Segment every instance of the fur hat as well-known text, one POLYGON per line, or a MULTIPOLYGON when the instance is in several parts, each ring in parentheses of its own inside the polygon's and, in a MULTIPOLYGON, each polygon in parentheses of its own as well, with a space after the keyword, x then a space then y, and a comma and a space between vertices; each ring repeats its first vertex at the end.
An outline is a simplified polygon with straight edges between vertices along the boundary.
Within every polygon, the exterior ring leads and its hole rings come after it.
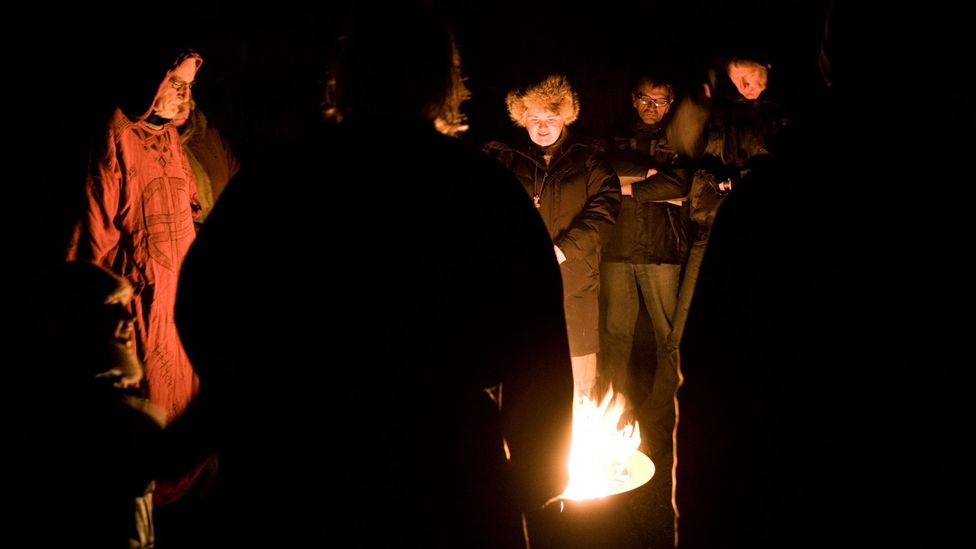
POLYGON ((527 88, 524 92, 512 91, 506 96, 506 102, 511 119, 520 127, 525 127, 525 115, 531 103, 542 107, 560 115, 563 119, 563 123, 568 126, 577 119, 579 112, 579 103, 577 95, 572 89, 565 77, 560 75, 551 75, 541 82, 527 88))

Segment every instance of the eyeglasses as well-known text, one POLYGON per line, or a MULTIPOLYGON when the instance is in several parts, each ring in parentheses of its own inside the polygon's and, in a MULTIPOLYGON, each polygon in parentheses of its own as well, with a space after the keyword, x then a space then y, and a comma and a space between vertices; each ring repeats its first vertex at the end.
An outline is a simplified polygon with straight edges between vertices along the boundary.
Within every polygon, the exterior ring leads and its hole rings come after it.
POLYGON ((661 108, 666 107, 673 103, 673 98, 669 97, 664 99, 657 99, 638 93, 633 95, 638 104, 643 107, 652 106, 655 108, 661 108))
POLYGON ((187 91, 193 87, 196 81, 190 81, 188 82, 180 80, 174 76, 175 77, 170 78, 169 82, 172 87, 179 92, 187 91))

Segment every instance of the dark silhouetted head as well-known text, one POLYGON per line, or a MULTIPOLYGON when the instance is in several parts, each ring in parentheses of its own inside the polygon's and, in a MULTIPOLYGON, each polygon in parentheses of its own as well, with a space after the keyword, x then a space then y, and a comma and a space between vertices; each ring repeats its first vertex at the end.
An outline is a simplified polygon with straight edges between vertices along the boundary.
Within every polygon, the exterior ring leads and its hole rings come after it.
POLYGON ((460 59, 450 27, 426 3, 406 2, 375 7, 383 11, 382 18, 366 10, 340 39, 340 51, 333 70, 329 100, 330 113, 340 120, 367 120, 393 123, 412 121, 432 122, 444 133, 453 134, 465 130, 459 104, 469 96, 460 73, 460 59))
POLYGON ((134 294, 133 287, 124 279, 99 266, 84 262, 69 262, 55 269, 46 284, 47 291, 45 305, 36 313, 43 316, 41 337, 50 344, 47 355, 55 363, 53 367, 63 382, 80 386, 97 378, 120 387, 132 386, 143 378, 143 369, 134 352, 132 333, 133 317, 130 304, 134 294))

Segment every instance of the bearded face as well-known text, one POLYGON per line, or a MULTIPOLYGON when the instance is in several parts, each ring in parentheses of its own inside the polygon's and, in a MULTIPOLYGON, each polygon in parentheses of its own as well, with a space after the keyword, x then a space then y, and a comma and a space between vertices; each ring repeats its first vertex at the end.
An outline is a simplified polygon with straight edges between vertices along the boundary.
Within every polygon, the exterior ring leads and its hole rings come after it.
POLYGON ((199 62, 199 58, 189 57, 173 70, 168 73, 167 78, 160 86, 153 104, 153 109, 160 118, 174 119, 178 114, 181 104, 188 102, 190 97, 190 89, 193 85, 199 62))

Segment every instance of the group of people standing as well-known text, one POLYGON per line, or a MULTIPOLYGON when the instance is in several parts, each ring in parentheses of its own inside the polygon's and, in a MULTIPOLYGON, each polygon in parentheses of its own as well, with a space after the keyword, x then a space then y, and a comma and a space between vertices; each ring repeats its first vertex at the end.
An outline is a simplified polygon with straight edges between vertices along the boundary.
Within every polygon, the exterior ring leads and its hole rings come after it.
POLYGON ((674 543, 677 516, 673 504, 674 433, 677 417, 676 394, 680 384, 680 341, 712 223, 722 201, 757 162, 769 155, 776 135, 788 121, 782 107, 765 94, 770 66, 757 56, 725 58, 697 97, 683 98, 681 118, 669 116, 676 101, 674 81, 656 76, 640 76, 629 95, 635 116, 625 132, 603 139, 586 138, 568 131, 580 112, 579 99, 564 76, 552 75, 506 97, 509 115, 526 133, 509 143, 489 142, 484 148, 515 174, 546 224, 560 266, 576 398, 600 400, 610 386, 624 393, 641 425, 643 450, 653 459, 658 471, 648 489, 651 525, 647 533, 654 545, 674 543), (635 333, 642 304, 650 318, 656 355, 651 383, 645 386, 632 375, 635 333))
POLYGON ((348 34, 333 74, 329 109, 338 123, 289 141, 240 178, 237 158, 195 105, 190 92, 204 58, 185 49, 156 71, 150 101, 134 111, 120 103, 94 155, 85 185, 87 202, 68 247, 67 259, 100 266, 103 274, 82 273, 107 305, 132 312, 103 335, 127 350, 124 363, 91 366, 100 383, 126 392, 123 414, 110 410, 133 430, 132 414, 145 414, 139 459, 152 462, 120 490, 113 512, 132 502, 132 529, 93 533, 138 547, 154 547, 153 515, 215 481, 219 487, 212 524, 188 527, 178 511, 174 518, 201 543, 242 539, 305 542, 344 531, 382 541, 423 540, 434 546, 516 547, 526 542, 525 516, 564 487, 572 402, 598 397, 611 384, 633 400, 633 415, 641 421, 644 448, 658 468, 652 486, 651 546, 676 543, 673 473, 681 335, 712 221, 723 199, 770 147, 786 117, 764 94, 770 66, 758 58, 730 58, 700 96, 679 98, 673 80, 641 76, 629 92, 635 116, 627 131, 600 140, 568 131, 580 112, 580 99, 565 76, 551 75, 505 97, 509 116, 525 132, 511 142, 491 141, 479 152, 443 135, 463 130, 460 102, 467 97, 451 32, 436 19, 406 10, 407 25, 377 25, 348 34), (383 156, 392 169, 437 176, 453 192, 433 196, 402 184, 382 186, 366 223, 361 210, 335 200, 343 182, 355 179, 362 168, 356 157, 377 140, 398 144, 383 156), (650 317, 657 356, 652 385, 640 387, 629 374, 641 305, 650 317), (280 180, 302 189, 286 226, 256 224, 267 196, 262 185, 280 180), (377 510, 376 497, 422 493, 405 507, 377 510), (318 263, 301 258, 309 253, 329 256, 332 291, 323 287, 318 263), (700 127, 678 128, 671 111, 687 108, 700 127), (369 267, 380 254, 395 268, 396 288, 389 294, 391 271, 369 267), (316 494, 343 493, 345 510, 338 512, 316 494), (398 73, 403 86, 391 99, 382 86, 398 73), (411 47, 391 53, 392 36, 411 47), (308 311, 317 319, 301 322, 294 316, 308 311))

